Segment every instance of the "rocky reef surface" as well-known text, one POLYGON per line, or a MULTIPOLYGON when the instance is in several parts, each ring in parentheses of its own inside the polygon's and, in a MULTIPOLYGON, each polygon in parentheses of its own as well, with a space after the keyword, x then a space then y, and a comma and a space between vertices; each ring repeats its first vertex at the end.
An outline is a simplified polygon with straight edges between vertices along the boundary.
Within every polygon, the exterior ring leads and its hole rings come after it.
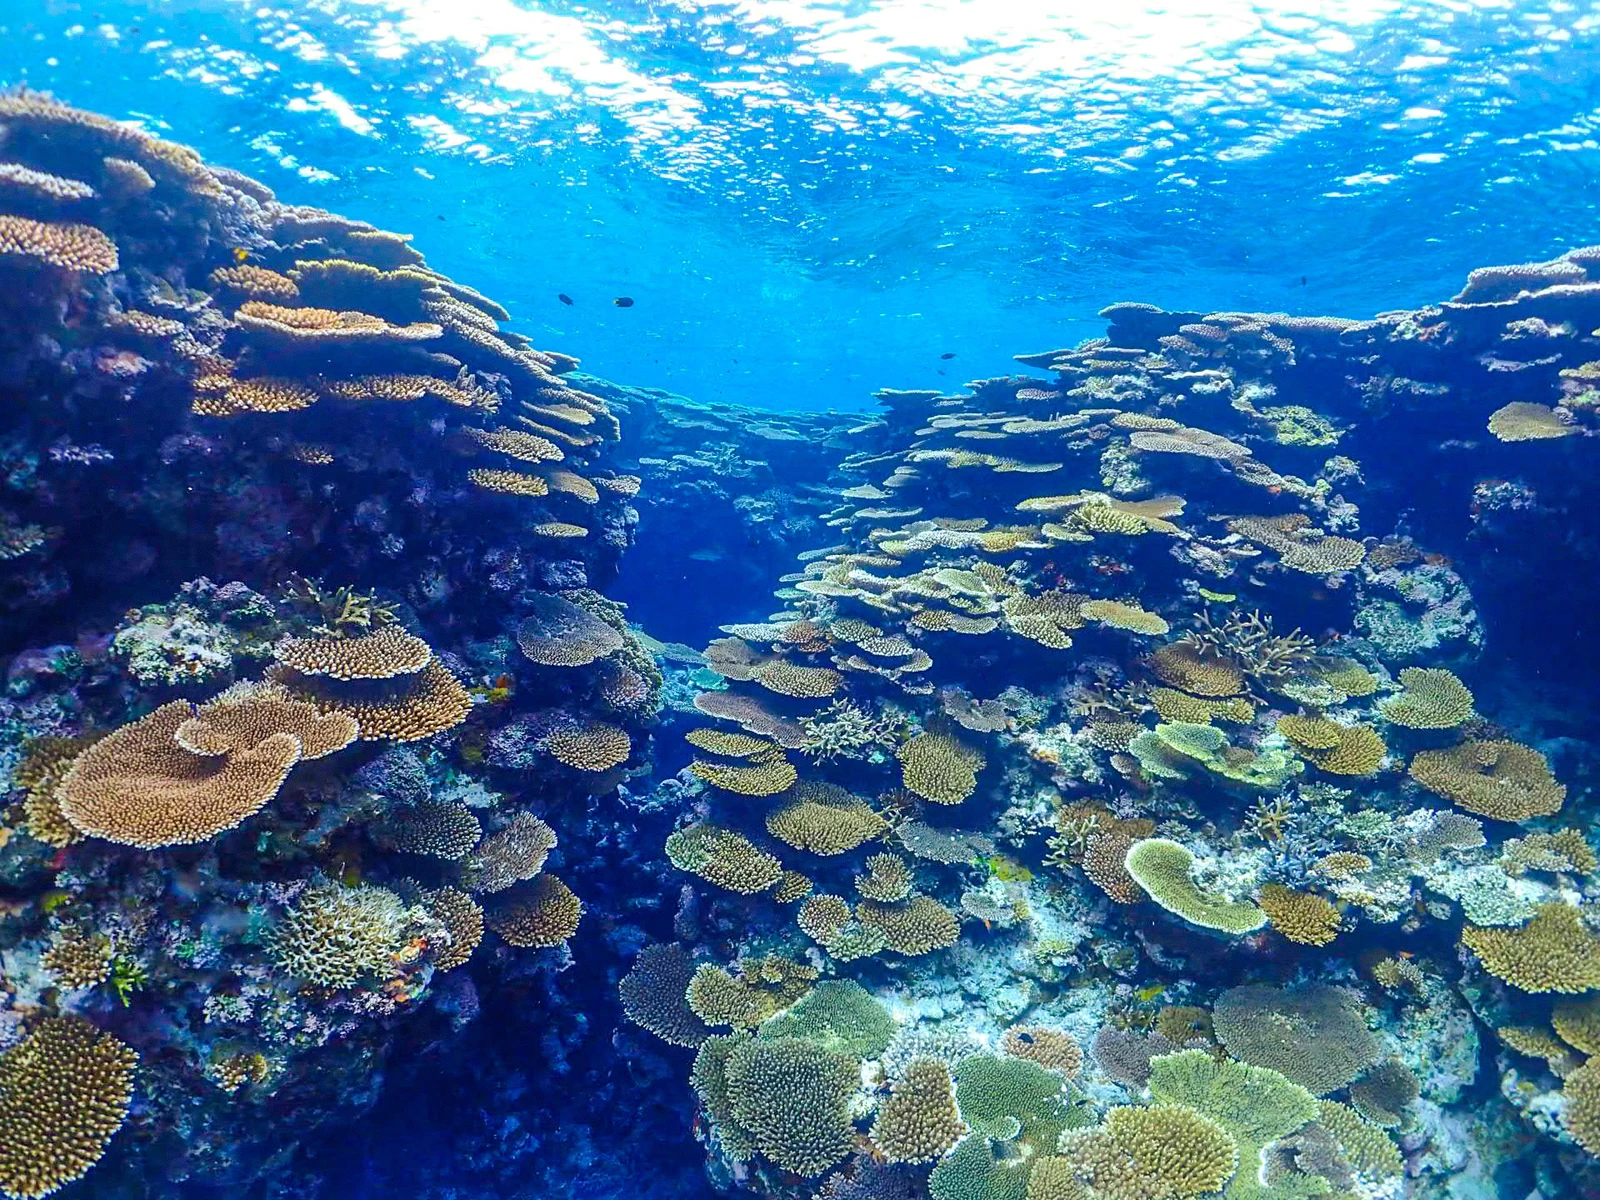
POLYGON ((1600 864, 1593 842, 1596 484, 1587 449, 1600 403, 1600 249, 1475 273, 1451 302, 1362 321, 1112 306, 1105 336, 953 393, 883 391, 872 415, 758 413, 605 382, 509 330, 496 302, 432 270, 408 238, 278 198, 179 146, 34 94, 0 95, 0 784, 0 1195, 26 1200, 76 1188, 107 1196, 702 1196, 709 1190, 805 1200, 1120 1200, 1583 1196, 1600 1189, 1600 864))

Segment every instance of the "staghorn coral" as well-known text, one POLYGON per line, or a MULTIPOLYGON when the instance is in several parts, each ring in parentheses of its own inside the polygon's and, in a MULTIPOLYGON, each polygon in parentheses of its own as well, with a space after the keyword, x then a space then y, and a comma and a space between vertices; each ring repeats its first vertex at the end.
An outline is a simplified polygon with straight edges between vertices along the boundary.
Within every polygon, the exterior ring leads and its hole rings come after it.
POLYGON ((348 685, 338 685, 312 679, 298 681, 287 675, 281 677, 295 697, 307 699, 325 711, 345 714, 356 721, 362 740, 419 741, 449 730, 465 722, 473 701, 463 684, 436 658, 414 674, 399 676, 392 680, 362 681, 348 685))
POLYGON ((743 1040, 731 1047, 724 1065, 729 1119, 747 1133, 748 1142, 758 1153, 783 1168, 805 1177, 815 1177, 848 1156, 855 1135, 847 1104, 860 1071, 857 1060, 797 1038, 743 1040))
POLYGON ((1568 903, 1552 902, 1538 906, 1531 921, 1518 928, 1487 928, 1466 924, 1461 933, 1461 943, 1478 958, 1485 970, 1523 992, 1575 994, 1600 987, 1600 939, 1584 924, 1579 909, 1568 903))
POLYGON ((1199 697, 1219 699, 1240 695, 1244 690, 1244 673, 1237 663, 1212 649, 1183 640, 1161 646, 1150 655, 1149 666, 1155 676, 1172 687, 1199 697))
POLYGON ((1600 1060, 1591 1060, 1571 1072, 1563 1082, 1562 1095, 1564 1102, 1562 1113, 1563 1125, 1577 1143, 1591 1154, 1600 1155, 1600 1060))
POLYGON ((561 945, 575 934, 583 913, 583 904, 566 884, 554 875, 543 873, 527 883, 519 884, 497 896, 485 915, 486 925, 508 944, 520 948, 546 948, 561 945))
POLYGON ((214 269, 208 279, 214 288, 250 299, 259 299, 281 304, 292 304, 300 298, 299 285, 290 277, 261 266, 248 263, 214 269))
POLYGON ((775 1015, 780 1005, 779 997, 771 991, 751 986, 748 980, 713 964, 703 964, 694 971, 685 990, 685 999, 691 1013, 706 1026, 751 1029, 775 1015))
POLYGON ((1361 1116, 1377 1125, 1388 1128, 1400 1127, 1404 1120, 1404 1111, 1420 1096, 1420 1083, 1414 1072, 1397 1058, 1387 1058, 1350 1086, 1351 1103, 1361 1116))
MULTIPOLYGON (((896 1028, 893 1018, 864 988, 852 980, 823 980, 814 984, 790 1007, 767 1022, 759 1035, 765 1038, 798 1038, 826 1048, 860 1058, 875 1058, 884 1052, 896 1028)), ((802 987, 817 973, 782 960, 777 960, 781 972, 796 975, 802 987)), ((781 994, 778 998, 781 1004, 787 997, 781 994)))
POLYGON ((1337 908, 1326 899, 1313 893, 1296 891, 1275 883, 1262 885, 1255 899, 1272 927, 1289 941, 1304 945, 1326 946, 1334 940, 1340 930, 1340 916, 1337 908))
POLYGON ((977 773, 983 769, 986 760, 981 753, 944 734, 922 733, 906 742, 898 751, 903 787, 923 799, 945 805, 959 804, 972 795, 977 785, 977 773))
POLYGON ((1234 902, 1201 891, 1192 877, 1193 855, 1182 845, 1164 838, 1147 838, 1133 843, 1125 856, 1124 865, 1128 873, 1144 892, 1163 908, 1193 925, 1236 935, 1254 931, 1266 923, 1266 915, 1253 904, 1234 902))
POLYGON ((679 943, 649 944, 640 951, 628 973, 619 981, 618 990, 624 1013, 631 1021, 673 1045, 688 1047, 699 1047, 709 1037, 706 1025, 695 1013, 685 997, 696 973, 695 965, 689 953, 679 943))
POLYGON ((193 755, 175 742, 176 731, 194 716, 186 701, 172 701, 134 723, 123 726, 81 753, 57 789, 62 814, 80 832, 116 843, 148 849, 209 840, 255 814, 274 797, 301 755, 301 741, 293 732, 273 731, 257 743, 226 754, 193 755))
POLYGON ((1135 904, 1147 894, 1126 868, 1127 856, 1136 839, 1127 833, 1115 830, 1089 833, 1085 841, 1081 863, 1085 875, 1112 900, 1119 904, 1135 904))
POLYGON ((1519 401, 1504 405, 1488 416, 1487 430, 1501 442, 1516 442, 1557 439, 1574 435, 1579 431, 1562 419, 1559 411, 1542 404, 1519 401))
POLYGON ((449 937, 449 944, 440 951, 435 960, 435 966, 440 972, 451 971, 467 964, 481 941, 485 927, 484 911, 470 895, 455 888, 445 887, 426 897, 426 906, 431 915, 444 927, 449 937))
POLYGON ((0 1192, 17 1200, 38 1200, 83 1177, 101 1158, 110 1140, 122 1126, 129 1110, 138 1055, 115 1037, 76 1017, 52 1017, 42 1020, 22 1041, 0 1054, 0 1192))
POLYGON ((696 823, 675 831, 667 840, 666 853, 674 866, 724 889, 748 895, 767 891, 777 884, 782 874, 782 865, 776 857, 762 850, 736 831, 705 823, 696 823))
POLYGON ((77 755, 94 742, 92 738, 47 737, 34 738, 24 744, 22 756, 12 770, 12 785, 22 790, 24 827, 31 836, 46 845, 62 850, 85 836, 61 812, 59 786, 70 770, 77 755))
POLYGON ((1600 1054, 1600 997, 1586 997, 1576 1001, 1558 1001, 1552 1008, 1552 1024, 1558 1036, 1569 1045, 1587 1055, 1600 1054))
POLYGON ((419 673, 433 660, 433 654, 428 644, 393 623, 353 637, 322 637, 284 640, 274 647, 274 656, 279 663, 302 676, 326 678, 342 682, 361 680, 386 680, 419 673))
POLYGON ((792 763, 773 743, 765 742, 767 749, 749 757, 745 763, 731 764, 699 759, 692 761, 689 769, 695 776, 724 791, 743 796, 771 796, 783 793, 797 785, 798 773, 792 763))
POLYGON ((331 882, 309 888, 271 930, 267 946, 275 962, 292 977, 330 989, 351 988, 365 979, 385 979, 394 971, 394 956, 402 949, 408 914, 402 899, 392 891, 374 886, 345 887, 331 882))
POLYGON ((884 902, 893 902, 905 899, 910 894, 915 882, 909 864, 902 856, 888 852, 870 855, 865 861, 866 874, 856 876, 854 881, 858 893, 866 899, 884 902))
POLYGON ((1458 727, 1473 714, 1474 694, 1451 672, 1441 668, 1422 668, 1410 667, 1400 670, 1399 680, 1405 691, 1379 702, 1379 711, 1392 723, 1414 729, 1446 729, 1458 727))
POLYGON ((1469 812, 1500 821, 1520 823, 1559 812, 1566 797, 1566 788, 1555 780, 1543 755, 1531 748, 1510 741, 1467 741, 1447 750, 1419 752, 1413 760, 1408 772, 1419 784, 1469 812))
POLYGON ((1580 830, 1571 827, 1551 832, 1532 833, 1522 838, 1509 838, 1502 848, 1501 866, 1510 874, 1521 874, 1529 870, 1591 874, 1600 868, 1600 860, 1580 830))
POLYGON ((935 1161, 950 1148, 967 1129, 957 1110, 949 1068, 942 1062, 932 1059, 915 1059, 892 1085, 890 1096, 883 1102, 873 1123, 870 1136, 876 1149, 890 1163, 919 1163, 935 1161))
POLYGON ((1281 989, 1263 985, 1245 985, 1222 992, 1213 1009, 1212 1018, 1217 1037, 1231 1055, 1253 1066, 1270 1068, 1316 1095, 1325 1095, 1346 1086, 1378 1057, 1379 1045, 1367 1028, 1358 1005, 1345 991, 1314 983, 1295 989, 1281 989))
POLYGON ((814 887, 813 881, 801 872, 786 869, 781 873, 779 881, 772 891, 772 897, 778 904, 788 904, 802 900, 812 894, 814 887))
POLYGON ((1112 628, 1144 635, 1163 635, 1171 631, 1168 622, 1157 614, 1146 611, 1135 602, 1125 602, 1105 600, 1090 600, 1083 605, 1081 611, 1085 618, 1099 622, 1112 628))
POLYGON ((820 699, 834 696, 843 685, 843 676, 832 668, 802 666, 780 658, 763 663, 753 669, 748 677, 768 690, 783 696, 802 699, 820 699))
POLYGON ((198 708, 193 715, 174 730, 173 741, 191 754, 212 757, 244 752, 278 733, 289 733, 300 741, 302 762, 322 758, 345 748, 355 741, 360 730, 354 719, 343 713, 320 713, 314 705, 293 699, 281 685, 244 683, 232 686, 198 708))
POLYGON ((619 766, 627 760, 632 750, 631 738, 624 729, 608 723, 592 719, 579 719, 564 722, 548 734, 544 741, 544 749, 557 761, 576 770, 599 773, 619 766))

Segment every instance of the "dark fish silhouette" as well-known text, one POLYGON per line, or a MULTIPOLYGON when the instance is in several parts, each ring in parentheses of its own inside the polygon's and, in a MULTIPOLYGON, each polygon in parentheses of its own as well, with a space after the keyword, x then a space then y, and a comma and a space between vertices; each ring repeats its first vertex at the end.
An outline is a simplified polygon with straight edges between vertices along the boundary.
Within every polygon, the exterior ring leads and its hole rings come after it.
POLYGON ((634 300, 630 297, 625 296, 616 298, 613 302, 616 307, 623 308, 628 308, 634 306, 634 300))
POLYGON ((946 352, 940 356, 942 360, 947 360, 952 359, 956 356, 954 352, 946 352))
POLYGON ((565 305, 570 306, 574 303, 571 297, 564 293, 558 293, 558 300, 565 305))

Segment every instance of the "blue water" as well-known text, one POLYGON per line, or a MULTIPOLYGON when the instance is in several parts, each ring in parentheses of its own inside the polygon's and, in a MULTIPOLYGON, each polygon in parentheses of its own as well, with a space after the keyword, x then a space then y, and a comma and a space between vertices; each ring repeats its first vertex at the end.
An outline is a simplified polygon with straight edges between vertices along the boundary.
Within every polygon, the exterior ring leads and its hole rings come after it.
POLYGON ((504 300, 522 328, 607 377, 717 400, 781 407, 862 407, 877 386, 943 386, 1010 370, 1009 354, 1070 344, 1101 331, 1094 312, 1113 300, 1360 316, 1448 297, 1476 264, 1537 259, 1599 238, 1600 6, 1369 0, 1173 3, 749 0, 714 3, 536 3, 531 0, 325 0, 297 3, 12 0, 0 21, 0 78, 161 129, 303 201, 416 233, 432 264, 504 300))

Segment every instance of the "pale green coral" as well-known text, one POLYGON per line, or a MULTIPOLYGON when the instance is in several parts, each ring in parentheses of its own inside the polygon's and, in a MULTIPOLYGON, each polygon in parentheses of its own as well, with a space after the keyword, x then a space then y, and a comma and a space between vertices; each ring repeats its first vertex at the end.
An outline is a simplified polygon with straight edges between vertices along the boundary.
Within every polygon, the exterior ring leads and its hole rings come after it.
POLYGON ((1201 892, 1192 875, 1194 856, 1182 845, 1164 838, 1149 838, 1134 843, 1126 854, 1125 867, 1136 883, 1161 907, 1196 926, 1232 934, 1244 934, 1266 925, 1266 915, 1255 905, 1201 892))
POLYGON ((1304 764, 1290 752, 1281 738, 1267 738, 1255 753, 1231 746, 1224 732, 1212 725, 1186 722, 1168 722, 1134 736, 1128 748, 1146 774, 1158 779, 1188 779, 1208 777, 1222 785, 1275 791, 1304 770, 1304 764))
POLYGON ((798 1038, 828 1049, 864 1058, 874 1058, 882 1053, 894 1035, 895 1025, 888 1011, 854 980, 825 980, 817 983, 809 993, 790 1009, 774 1017, 762 1026, 760 1036, 765 1039, 798 1038))

